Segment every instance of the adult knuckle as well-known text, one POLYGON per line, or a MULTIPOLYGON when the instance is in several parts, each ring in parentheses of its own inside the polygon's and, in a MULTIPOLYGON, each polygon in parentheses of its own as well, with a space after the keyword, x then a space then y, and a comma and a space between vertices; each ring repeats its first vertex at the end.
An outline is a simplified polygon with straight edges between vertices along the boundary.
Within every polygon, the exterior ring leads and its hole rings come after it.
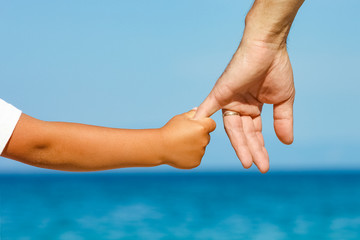
POLYGON ((232 128, 229 126, 225 124, 224 123, 224 127, 225 131, 230 131, 232 128))
POLYGON ((244 128, 244 133, 250 136, 255 136, 255 130, 253 129, 248 128, 244 128))

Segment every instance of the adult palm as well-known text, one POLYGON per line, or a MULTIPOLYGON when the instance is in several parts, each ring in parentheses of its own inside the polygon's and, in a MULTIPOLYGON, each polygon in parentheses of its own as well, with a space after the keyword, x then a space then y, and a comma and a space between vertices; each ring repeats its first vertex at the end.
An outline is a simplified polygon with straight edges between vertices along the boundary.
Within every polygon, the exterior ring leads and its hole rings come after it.
POLYGON ((293 141, 293 105, 295 93, 292 68, 285 45, 280 47, 276 47, 270 44, 259 42, 242 42, 224 72, 218 80, 210 93, 204 101, 199 107, 195 116, 196 119, 210 116, 218 110, 238 112, 241 115, 232 115, 224 117, 224 125, 226 132, 237 155, 245 168, 249 168, 254 162, 261 172, 266 172, 269 168, 269 159, 268 154, 264 146, 262 131, 261 114, 262 108, 265 103, 273 105, 274 128, 279 140, 286 144, 291 144, 293 141))

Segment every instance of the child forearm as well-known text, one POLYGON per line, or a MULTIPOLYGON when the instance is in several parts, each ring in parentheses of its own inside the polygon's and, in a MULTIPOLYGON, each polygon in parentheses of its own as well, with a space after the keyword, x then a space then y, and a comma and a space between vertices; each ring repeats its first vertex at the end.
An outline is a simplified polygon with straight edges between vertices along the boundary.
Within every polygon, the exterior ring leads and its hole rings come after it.
POLYGON ((199 120, 192 120, 195 110, 175 116, 164 126, 158 129, 131 130, 100 127, 74 123, 54 122, 47 122, 35 119, 25 114, 22 114, 11 137, 1 155, 34 166, 45 168, 68 171, 93 171, 129 167, 148 167, 167 164, 177 168, 186 169, 194 168, 199 165, 206 147, 210 140, 209 133, 215 129, 216 125, 212 119, 206 118, 199 120))
POLYGON ((162 144, 161 134, 159 129, 134 130, 107 128, 73 123, 53 122, 47 122, 38 120, 23 114, 20 119, 9 142, 2 155, 6 157, 20 161, 24 163, 38 167, 69 171, 92 171, 109 169, 127 167, 143 167, 156 166, 162 164, 162 144))

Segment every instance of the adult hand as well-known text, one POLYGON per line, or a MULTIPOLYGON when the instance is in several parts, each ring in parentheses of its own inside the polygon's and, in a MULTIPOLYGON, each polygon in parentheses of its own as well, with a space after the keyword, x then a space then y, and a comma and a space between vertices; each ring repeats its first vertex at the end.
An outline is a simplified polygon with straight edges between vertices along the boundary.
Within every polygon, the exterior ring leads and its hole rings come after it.
POLYGON ((280 141, 286 144, 291 144, 293 141, 293 105, 295 94, 292 69, 285 44, 279 46, 259 41, 248 41, 243 39, 242 43, 222 75, 218 80, 210 93, 198 109, 195 116, 196 119, 210 116, 218 110, 238 112, 241 115, 236 115, 224 116, 224 127, 234 149, 243 166, 248 169, 254 163, 263 174, 269 170, 269 157, 264 145, 262 130, 261 113, 264 103, 273 104, 274 129, 280 141))
POLYGON ((273 104, 274 129, 279 139, 286 144, 291 144, 293 140, 293 105, 295 94, 292 69, 286 48, 286 40, 293 21, 304 0, 255 0, 253 5, 246 17, 243 38, 238 49, 222 75, 218 80, 209 95, 199 107, 195 117, 197 119, 210 116, 218 110, 223 108, 223 112, 232 111, 240 114, 224 116, 224 126, 237 155, 245 168, 249 168, 254 162, 262 173, 266 173, 269 168, 269 157, 264 145, 262 132, 261 113, 264 103, 273 104))

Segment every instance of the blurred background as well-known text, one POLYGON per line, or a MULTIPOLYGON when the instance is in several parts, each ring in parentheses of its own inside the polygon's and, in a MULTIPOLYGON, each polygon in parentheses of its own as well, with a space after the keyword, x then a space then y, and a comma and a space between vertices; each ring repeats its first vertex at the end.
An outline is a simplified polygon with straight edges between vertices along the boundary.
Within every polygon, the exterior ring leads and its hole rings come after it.
MULTIPOLYGON (((262 176, 255 167, 245 171, 236 156, 223 129, 220 112, 213 116, 218 125, 200 167, 192 171, 177 170, 167 166, 143 169, 124 169, 95 173, 73 174, 36 168, 3 158, 0 159, 0 239, 281 239, 360 239, 360 160, 357 153, 360 142, 358 96, 360 85, 358 71, 360 60, 359 2, 354 0, 325 3, 318 1, 306 1, 297 15, 288 40, 288 49, 293 66, 297 93, 295 104, 295 142, 290 146, 283 145, 277 140, 272 127, 272 106, 264 106, 263 117, 265 143, 270 156, 270 172, 262 176)), ((241 39, 246 15, 253 1, 189 1, 75 1, 15 0, 0 2, 0 76, 1 82, 0 97, 30 115, 43 120, 77 122, 119 128, 160 128, 173 116, 199 105, 209 92, 231 58, 241 39)))

